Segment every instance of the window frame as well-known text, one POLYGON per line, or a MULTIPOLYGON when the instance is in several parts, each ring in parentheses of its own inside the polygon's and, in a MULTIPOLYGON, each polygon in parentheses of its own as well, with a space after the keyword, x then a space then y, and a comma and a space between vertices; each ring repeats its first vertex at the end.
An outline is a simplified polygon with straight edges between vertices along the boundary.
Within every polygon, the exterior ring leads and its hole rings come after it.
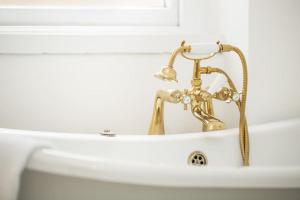
POLYGON ((164 6, 160 7, 125 7, 123 6, 119 7, 115 6, 111 7, 103 6, 59 6, 26 6, 28 5, 20 6, 0 6, 0 25, 5 26, 60 26, 178 26, 178 12, 179 0, 164 0, 164 6))
POLYGON ((218 28, 213 22, 207 23, 207 18, 217 23, 219 10, 215 8, 214 4, 209 1, 203 0, 175 0, 178 4, 178 25, 146 26, 67 26, 52 26, 46 25, 40 26, 25 25, 27 26, 0 25, 0 55, 13 55, 17 54, 26 55, 34 54, 32 55, 57 54, 61 55, 76 54, 161 54, 170 53, 183 39, 190 41, 204 42, 222 40, 219 35, 215 35, 218 31, 214 29, 218 28), (212 7, 214 11, 207 9, 207 7, 212 7))

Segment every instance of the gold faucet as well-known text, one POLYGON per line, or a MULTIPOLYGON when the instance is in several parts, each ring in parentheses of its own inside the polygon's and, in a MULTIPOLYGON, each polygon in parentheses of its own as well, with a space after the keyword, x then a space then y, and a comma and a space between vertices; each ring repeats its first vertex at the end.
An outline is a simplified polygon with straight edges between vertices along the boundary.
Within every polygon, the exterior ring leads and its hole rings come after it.
POLYGON ((240 112, 239 132, 240 148, 244 166, 249 166, 249 144, 247 123, 246 121, 245 112, 247 89, 247 66, 245 58, 241 50, 234 46, 217 42, 218 47, 218 51, 210 53, 211 54, 199 57, 191 57, 186 54, 192 52, 192 45, 186 45, 184 40, 180 45, 172 54, 167 65, 163 67, 159 73, 155 74, 155 77, 165 80, 178 82, 176 72, 173 66, 176 58, 179 54, 183 57, 194 62, 194 67, 191 84, 193 86, 189 89, 179 90, 159 90, 156 94, 152 118, 149 130, 150 135, 165 135, 164 122, 164 102, 175 103, 182 103, 184 106, 184 110, 187 110, 188 105, 190 105, 191 111, 194 116, 201 121, 203 125, 202 128, 203 131, 212 131, 225 129, 225 124, 214 116, 214 113, 212 100, 215 99, 228 102, 235 102, 240 112), (243 84, 241 93, 238 92, 233 82, 226 72, 217 67, 205 66, 201 66, 201 61, 214 57, 216 54, 224 52, 230 52, 231 51, 235 52, 239 57, 241 61, 243 69, 243 84), (227 79, 228 87, 223 87, 218 91, 211 94, 207 90, 202 88, 202 82, 201 75, 209 74, 214 73, 222 74, 227 79))

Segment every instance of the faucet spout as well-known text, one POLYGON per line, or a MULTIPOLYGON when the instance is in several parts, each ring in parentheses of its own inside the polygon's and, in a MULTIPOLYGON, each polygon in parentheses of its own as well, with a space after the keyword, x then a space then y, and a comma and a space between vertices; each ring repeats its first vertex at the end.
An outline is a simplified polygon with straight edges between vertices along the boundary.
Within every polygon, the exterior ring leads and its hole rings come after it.
POLYGON ((157 96, 156 95, 155 100, 154 107, 152 117, 150 126, 149 131, 148 130, 149 135, 161 135, 165 133, 164 124, 164 101, 161 97, 157 96))
POLYGON ((178 90, 169 90, 167 91, 163 90, 159 90, 156 95, 154 105, 152 117, 150 125, 149 132, 148 130, 149 135, 163 135, 165 134, 164 125, 164 102, 166 101, 172 103, 179 103, 182 95, 182 92, 178 90))
POLYGON ((203 125, 202 130, 206 132, 206 131, 210 131, 221 130, 225 129, 225 123, 220 120, 214 117, 210 114, 205 112, 200 106, 195 106, 192 110, 193 115, 202 122, 203 125))

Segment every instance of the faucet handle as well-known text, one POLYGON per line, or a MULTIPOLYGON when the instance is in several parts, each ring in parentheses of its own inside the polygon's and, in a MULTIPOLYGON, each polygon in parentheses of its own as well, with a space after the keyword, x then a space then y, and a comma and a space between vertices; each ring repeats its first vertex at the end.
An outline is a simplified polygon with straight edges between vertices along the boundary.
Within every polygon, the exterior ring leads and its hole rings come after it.
POLYGON ((181 101, 184 105, 184 110, 187 110, 188 108, 188 104, 192 103, 191 102, 191 98, 189 94, 189 92, 186 88, 183 92, 182 99, 181 101))
POLYGON ((191 101, 191 97, 187 95, 184 95, 182 99, 182 103, 184 104, 184 110, 187 110, 188 106, 188 103, 189 105, 191 101))
POLYGON ((241 99, 241 93, 238 92, 232 89, 226 87, 222 87, 219 91, 214 93, 213 96, 213 98, 229 103, 233 101, 235 102, 239 102, 241 99))

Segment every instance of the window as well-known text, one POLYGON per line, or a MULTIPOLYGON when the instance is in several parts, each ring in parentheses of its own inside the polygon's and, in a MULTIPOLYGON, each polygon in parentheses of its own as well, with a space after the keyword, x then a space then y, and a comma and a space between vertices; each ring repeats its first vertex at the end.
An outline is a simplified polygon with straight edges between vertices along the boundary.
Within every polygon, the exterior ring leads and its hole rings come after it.
POLYGON ((101 26, 178 26, 178 0, 106 0, 25 0, 0 0, 0 25, 19 26, 101 26))
POLYGON ((91 54, 114 53, 131 53, 135 54, 144 53, 165 53, 171 50, 182 40, 195 41, 199 42, 199 37, 204 42, 220 39, 213 34, 218 28, 218 15, 219 11, 212 1, 188 0, 0 0, 0 54, 91 54), (199 25, 195 27, 195 22, 199 25), (39 2, 38 6, 35 2, 39 2))

